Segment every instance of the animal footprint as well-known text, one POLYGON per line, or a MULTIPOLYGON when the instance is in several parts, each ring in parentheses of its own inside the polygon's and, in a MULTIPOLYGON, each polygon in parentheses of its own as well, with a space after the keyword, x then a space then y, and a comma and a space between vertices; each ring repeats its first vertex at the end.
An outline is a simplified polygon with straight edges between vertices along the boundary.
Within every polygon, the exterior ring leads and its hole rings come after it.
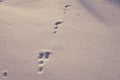
POLYGON ((55 34, 56 34, 56 31, 52 32, 55 34))
POLYGON ((42 73, 43 71, 43 67, 39 67, 38 69, 38 73, 42 73))
POLYGON ((64 22, 62 21, 58 21, 54 23, 56 24, 54 25, 58 26, 62 24, 64 22))
POLYGON ((61 20, 59 21, 57 21, 53 24, 55 25, 54 30, 54 32, 52 33, 56 34, 58 28, 62 25, 63 21, 61 20))
POLYGON ((43 54, 45 55, 45 59, 49 59, 51 52, 47 51, 43 54))
POLYGON ((3 2, 3 0, 0 0, 0 2, 3 2))
POLYGON ((64 8, 64 13, 66 13, 66 12, 71 5, 65 5, 64 8))
POLYGON ((38 65, 38 73, 42 73, 43 72, 43 68, 45 61, 46 63, 49 58, 50 58, 51 52, 49 51, 43 51, 39 53, 38 58, 38 62, 39 60, 38 65))
POLYGON ((40 63, 38 64, 43 64, 45 62, 42 60, 38 62, 40 63))
POLYGON ((5 79, 8 75, 7 70, 6 72, 5 70, 2 74, 2 77, 0 78, 5 79))
POLYGON ((45 52, 40 52, 38 58, 39 59, 43 59, 44 60, 49 59, 49 58, 51 54, 51 52, 49 51, 43 51, 45 52))
POLYGON ((44 54, 43 52, 40 52, 38 58, 41 59, 43 58, 44 54))

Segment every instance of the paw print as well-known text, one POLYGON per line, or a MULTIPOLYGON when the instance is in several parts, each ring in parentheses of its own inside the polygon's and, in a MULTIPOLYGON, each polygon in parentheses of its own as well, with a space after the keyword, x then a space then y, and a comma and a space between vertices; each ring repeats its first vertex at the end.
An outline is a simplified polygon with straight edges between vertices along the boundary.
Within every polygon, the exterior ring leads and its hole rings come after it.
POLYGON ((71 5, 67 4, 69 5, 65 5, 64 8, 64 15, 68 9, 71 5))
POLYGON ((60 26, 62 25, 63 21, 61 20, 59 21, 57 21, 53 24, 55 25, 54 30, 53 34, 54 33, 55 35, 57 31, 60 26))
POLYGON ((5 70, 2 74, 1 79, 5 79, 8 75, 8 72, 6 71, 5 70))
POLYGON ((3 2, 3 0, 0 0, 0 2, 3 2))
POLYGON ((52 55, 51 51, 45 50, 47 51, 43 51, 38 54, 38 73, 42 73, 44 69, 44 67, 43 67, 45 63, 49 60, 51 53, 52 55))

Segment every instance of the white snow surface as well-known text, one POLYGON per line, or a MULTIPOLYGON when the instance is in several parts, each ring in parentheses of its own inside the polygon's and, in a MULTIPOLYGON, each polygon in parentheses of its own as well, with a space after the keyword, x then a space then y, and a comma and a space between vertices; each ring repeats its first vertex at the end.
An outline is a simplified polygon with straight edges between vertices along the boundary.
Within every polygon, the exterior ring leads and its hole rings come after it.
POLYGON ((0 80, 120 80, 120 0, 1 0, 0 5, 0 80), (40 52, 49 51, 51 52, 51 54, 48 61, 47 59, 42 66, 44 71, 38 74, 39 63, 38 65, 39 60, 38 57, 40 52), (61 25, 56 25, 54 23, 60 21, 62 21, 61 25), (1 74, 6 71, 7 75, 6 77, 1 74), (65 5, 70 5, 66 10, 65 5), (56 26, 59 28, 55 29, 56 26))

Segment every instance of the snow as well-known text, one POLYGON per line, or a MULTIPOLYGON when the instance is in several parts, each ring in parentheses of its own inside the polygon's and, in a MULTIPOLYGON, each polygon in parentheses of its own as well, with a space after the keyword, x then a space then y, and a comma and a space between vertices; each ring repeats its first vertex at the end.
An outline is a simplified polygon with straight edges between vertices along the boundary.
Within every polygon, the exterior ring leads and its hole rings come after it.
POLYGON ((120 71, 119 66, 120 68, 120 27, 119 29, 120 14, 119 16, 120 11, 118 3, 120 3, 118 0, 90 0, 92 1, 86 0, 4 0, 0 2, 0 61, 0 80, 41 80, 98 80, 119 80, 120 71), (42 59, 39 59, 39 52, 51 51, 49 59, 45 59, 44 54, 42 59), (55 23, 61 21, 62 21, 58 28, 54 28, 56 27, 55 23), (5 72, 7 72, 7 76, 1 75, 5 72), (66 9, 65 5, 71 5, 66 9), (38 62, 42 60, 42 63, 38 62))

